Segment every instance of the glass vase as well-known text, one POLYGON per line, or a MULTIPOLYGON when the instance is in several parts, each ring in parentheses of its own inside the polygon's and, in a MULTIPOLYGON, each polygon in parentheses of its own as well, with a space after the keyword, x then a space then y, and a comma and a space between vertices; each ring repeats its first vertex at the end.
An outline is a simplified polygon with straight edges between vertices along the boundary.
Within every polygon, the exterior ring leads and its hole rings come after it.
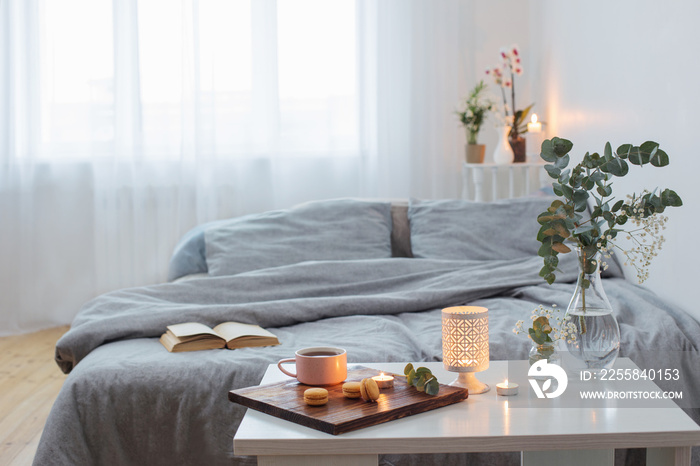
POLYGON ((561 365, 561 356, 557 348, 556 342, 547 342, 540 344, 534 342, 529 352, 529 364, 531 365, 535 364, 538 360, 546 359, 548 363, 561 365))
POLYGON ((594 372, 612 367, 618 355, 620 346, 620 333, 618 324, 611 305, 604 291, 600 274, 600 264, 599 253, 595 250, 579 248, 577 252, 578 256, 578 278, 575 290, 567 309, 566 315, 575 326, 574 338, 568 337, 566 342, 569 353, 565 366, 567 371, 572 374, 579 374, 581 370, 594 372))

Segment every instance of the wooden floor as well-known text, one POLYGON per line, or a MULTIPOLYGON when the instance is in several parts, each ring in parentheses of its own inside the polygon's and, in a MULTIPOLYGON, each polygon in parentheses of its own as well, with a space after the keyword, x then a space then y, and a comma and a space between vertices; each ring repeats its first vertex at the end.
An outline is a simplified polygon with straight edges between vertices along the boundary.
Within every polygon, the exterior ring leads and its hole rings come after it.
POLYGON ((66 376, 62 373, 54 361, 54 347, 57 340, 69 329, 65 326, 29 334, 0 338, 0 464, 15 466, 31 464, 47 417, 66 376))

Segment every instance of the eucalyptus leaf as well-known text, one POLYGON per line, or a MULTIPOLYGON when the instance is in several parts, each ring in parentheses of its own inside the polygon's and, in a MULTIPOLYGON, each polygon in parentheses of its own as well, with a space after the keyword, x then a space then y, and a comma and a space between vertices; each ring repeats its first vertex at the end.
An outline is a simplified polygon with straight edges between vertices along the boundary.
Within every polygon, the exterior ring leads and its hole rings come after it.
POLYGON ((575 210, 581 212, 587 210, 587 201, 589 197, 589 193, 584 190, 578 189, 574 191, 572 198, 573 202, 574 202, 575 210))
POLYGON ((582 225, 578 227, 573 231, 574 235, 580 235, 595 229, 595 226, 594 226, 589 223, 589 224, 582 225))
POLYGON ((557 179, 561 173, 561 169, 552 164, 548 164, 544 166, 544 167, 550 177, 557 179))
POLYGON ((595 169, 598 166, 599 156, 597 153, 591 154, 587 152, 586 153, 582 159, 581 166, 591 169, 595 169))
POLYGON ((549 256, 544 258, 544 262, 546 267, 554 269, 558 266, 558 264, 559 260, 557 256, 549 256))
POLYGON ((404 371, 404 375, 408 375, 410 372, 414 370, 413 364, 409 363, 405 366, 404 371))
POLYGON ((567 238, 571 236, 571 234, 567 227, 562 223, 558 222, 558 223, 553 224, 553 228, 556 232, 557 233, 564 238, 567 238))
POLYGON ((562 243, 553 243, 551 248, 556 251, 560 253, 567 253, 572 251, 569 247, 562 243))
POLYGON ((665 189, 661 195, 661 199, 664 206, 675 207, 679 207, 683 205, 682 199, 680 197, 676 192, 670 189, 665 189))
POLYGON ((570 161, 570 159, 569 155, 564 155, 560 157, 554 162, 555 166, 561 170, 565 169, 568 165, 570 161))
POLYGON ((630 150, 631 150, 632 146, 631 144, 624 144, 620 146, 619 146, 617 150, 617 154, 620 158, 624 159, 628 158, 630 150))
POLYGON ((537 237, 537 241, 541 242, 544 238, 544 237, 548 235, 544 235, 544 232, 549 229, 550 229, 550 227, 549 223, 545 223, 544 225, 541 225, 540 229, 538 232, 537 237))
POLYGON ((555 220, 564 218, 565 217, 557 214, 550 214, 546 212, 541 214, 538 217, 538 222, 541 224, 547 224, 555 220))
MULTIPOLYGON (((622 177, 626 175, 629 171, 629 167, 625 160, 619 158, 615 158, 601 165, 600 169, 604 172, 610 173, 615 176, 622 177)), ((630 156, 630 161, 632 161, 631 158, 630 156)))
POLYGON ((553 144, 551 140, 544 140, 541 146, 541 151, 540 156, 544 161, 552 163, 556 161, 557 157, 555 153, 553 144))
POLYGON ((670 161, 668 156, 665 151, 659 149, 651 156, 650 160, 651 164, 656 167, 663 167, 669 165, 670 161))
POLYGON ((564 185, 561 185, 561 187, 562 195, 567 198, 571 199, 573 196, 574 191, 572 187, 564 185))
POLYGON ((565 139, 554 137, 552 140, 553 150, 556 155, 560 157, 568 153, 572 148, 574 144, 570 141, 565 139))
MULTIPOLYGON (((554 269, 545 265, 545 266, 542 267, 539 273, 539 276, 544 278, 546 275, 551 274, 551 273, 554 269)), ((556 257, 554 256, 547 256, 545 259, 548 257, 556 257)))
POLYGON ((659 147, 658 143, 651 141, 647 141, 640 145, 640 151, 643 155, 643 161, 644 159, 647 164, 651 158, 655 153, 659 147))
POLYGON ((438 395, 439 391, 439 383, 435 377, 434 377, 428 381, 425 385, 425 393, 429 395, 434 396, 438 395))
POLYGON ((416 374, 414 370, 412 368, 407 375, 406 373, 407 381, 407 382, 409 385, 413 385, 416 378, 416 374))
POLYGON ((628 158, 629 162, 635 165, 642 165, 645 163, 643 159, 643 154, 641 151, 640 147, 633 146, 630 151, 629 154, 628 158))
POLYGON ((612 193, 612 188, 609 186, 597 186, 597 191, 601 196, 606 197, 611 195, 612 193))
POLYGON ((564 202, 559 199, 557 199, 552 202, 550 206, 547 210, 552 213, 554 213, 561 207, 565 205, 564 202))
POLYGON ((604 150, 604 156, 606 160, 610 160, 612 157, 612 148, 609 142, 606 142, 604 150))
POLYGON ((595 182, 604 181, 608 180, 606 174, 601 171, 597 170, 596 170, 588 177, 595 182))

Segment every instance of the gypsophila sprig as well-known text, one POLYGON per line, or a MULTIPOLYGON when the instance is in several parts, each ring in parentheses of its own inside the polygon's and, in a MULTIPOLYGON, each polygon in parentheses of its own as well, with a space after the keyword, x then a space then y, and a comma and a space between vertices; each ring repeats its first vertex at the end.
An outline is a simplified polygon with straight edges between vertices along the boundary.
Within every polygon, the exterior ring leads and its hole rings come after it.
POLYGON ((637 228, 627 230, 626 239, 632 242, 633 247, 621 251, 625 257, 625 265, 630 265, 634 267, 637 273, 638 282, 643 283, 649 276, 648 269, 652 260, 662 248, 665 239, 662 233, 665 229, 668 217, 657 213, 644 217, 644 196, 650 194, 646 189, 640 196, 628 195, 622 210, 628 212, 630 223, 637 228))
MULTIPOLYGON (((540 156, 546 161, 545 170, 555 180, 552 184, 554 193, 562 198, 554 200, 549 208, 538 216, 538 221, 541 225, 537 238, 541 243, 538 253, 545 260, 540 275, 550 284, 555 281, 559 253, 569 253, 571 249, 567 243, 581 249, 581 274, 591 274, 597 269, 597 253, 602 253, 600 266, 604 271, 608 266, 606 259, 610 259, 615 250, 619 250, 626 258, 626 262, 635 267, 638 279, 642 282, 648 278, 648 267, 664 243, 663 231, 668 218, 662 214, 667 207, 679 207, 683 204, 679 195, 670 189, 647 191, 614 201, 612 182, 613 177, 625 177, 629 172, 631 165, 662 167, 669 165, 669 157, 654 141, 648 141, 638 146, 623 144, 614 153, 610 143, 606 143, 603 155, 586 153, 581 162, 572 169, 567 168, 570 160, 569 153, 574 146, 570 141, 556 137, 543 142, 540 156), (634 245, 626 250, 617 243, 618 236, 626 238, 634 245)), ((589 285, 583 281, 584 290, 589 285)))
MULTIPOLYGON (((532 326, 527 329, 528 337, 535 343, 539 345, 549 342, 554 342, 562 340, 568 343, 572 343, 576 341, 576 327, 569 316, 565 317, 563 311, 554 304, 551 309, 545 307, 544 305, 540 305, 533 310, 530 317, 532 321, 532 326)), ((516 334, 526 333, 524 320, 517 321, 513 331, 516 334)))

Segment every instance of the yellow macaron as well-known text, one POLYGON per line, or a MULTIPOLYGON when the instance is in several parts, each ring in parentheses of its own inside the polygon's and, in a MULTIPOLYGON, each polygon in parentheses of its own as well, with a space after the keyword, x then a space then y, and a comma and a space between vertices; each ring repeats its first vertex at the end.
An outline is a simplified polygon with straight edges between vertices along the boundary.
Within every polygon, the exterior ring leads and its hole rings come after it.
POLYGON ((305 403, 311 406, 318 406, 325 405, 328 401, 328 390, 321 388, 311 388, 304 391, 304 399, 305 403))
POLYGON ((343 395, 348 398, 360 398, 361 394, 360 382, 347 382, 343 384, 342 389, 343 395))
POLYGON ((380 393, 380 390, 375 380, 371 378, 364 378, 360 383, 360 388, 361 396, 365 401, 372 402, 376 401, 379 397, 380 393))

